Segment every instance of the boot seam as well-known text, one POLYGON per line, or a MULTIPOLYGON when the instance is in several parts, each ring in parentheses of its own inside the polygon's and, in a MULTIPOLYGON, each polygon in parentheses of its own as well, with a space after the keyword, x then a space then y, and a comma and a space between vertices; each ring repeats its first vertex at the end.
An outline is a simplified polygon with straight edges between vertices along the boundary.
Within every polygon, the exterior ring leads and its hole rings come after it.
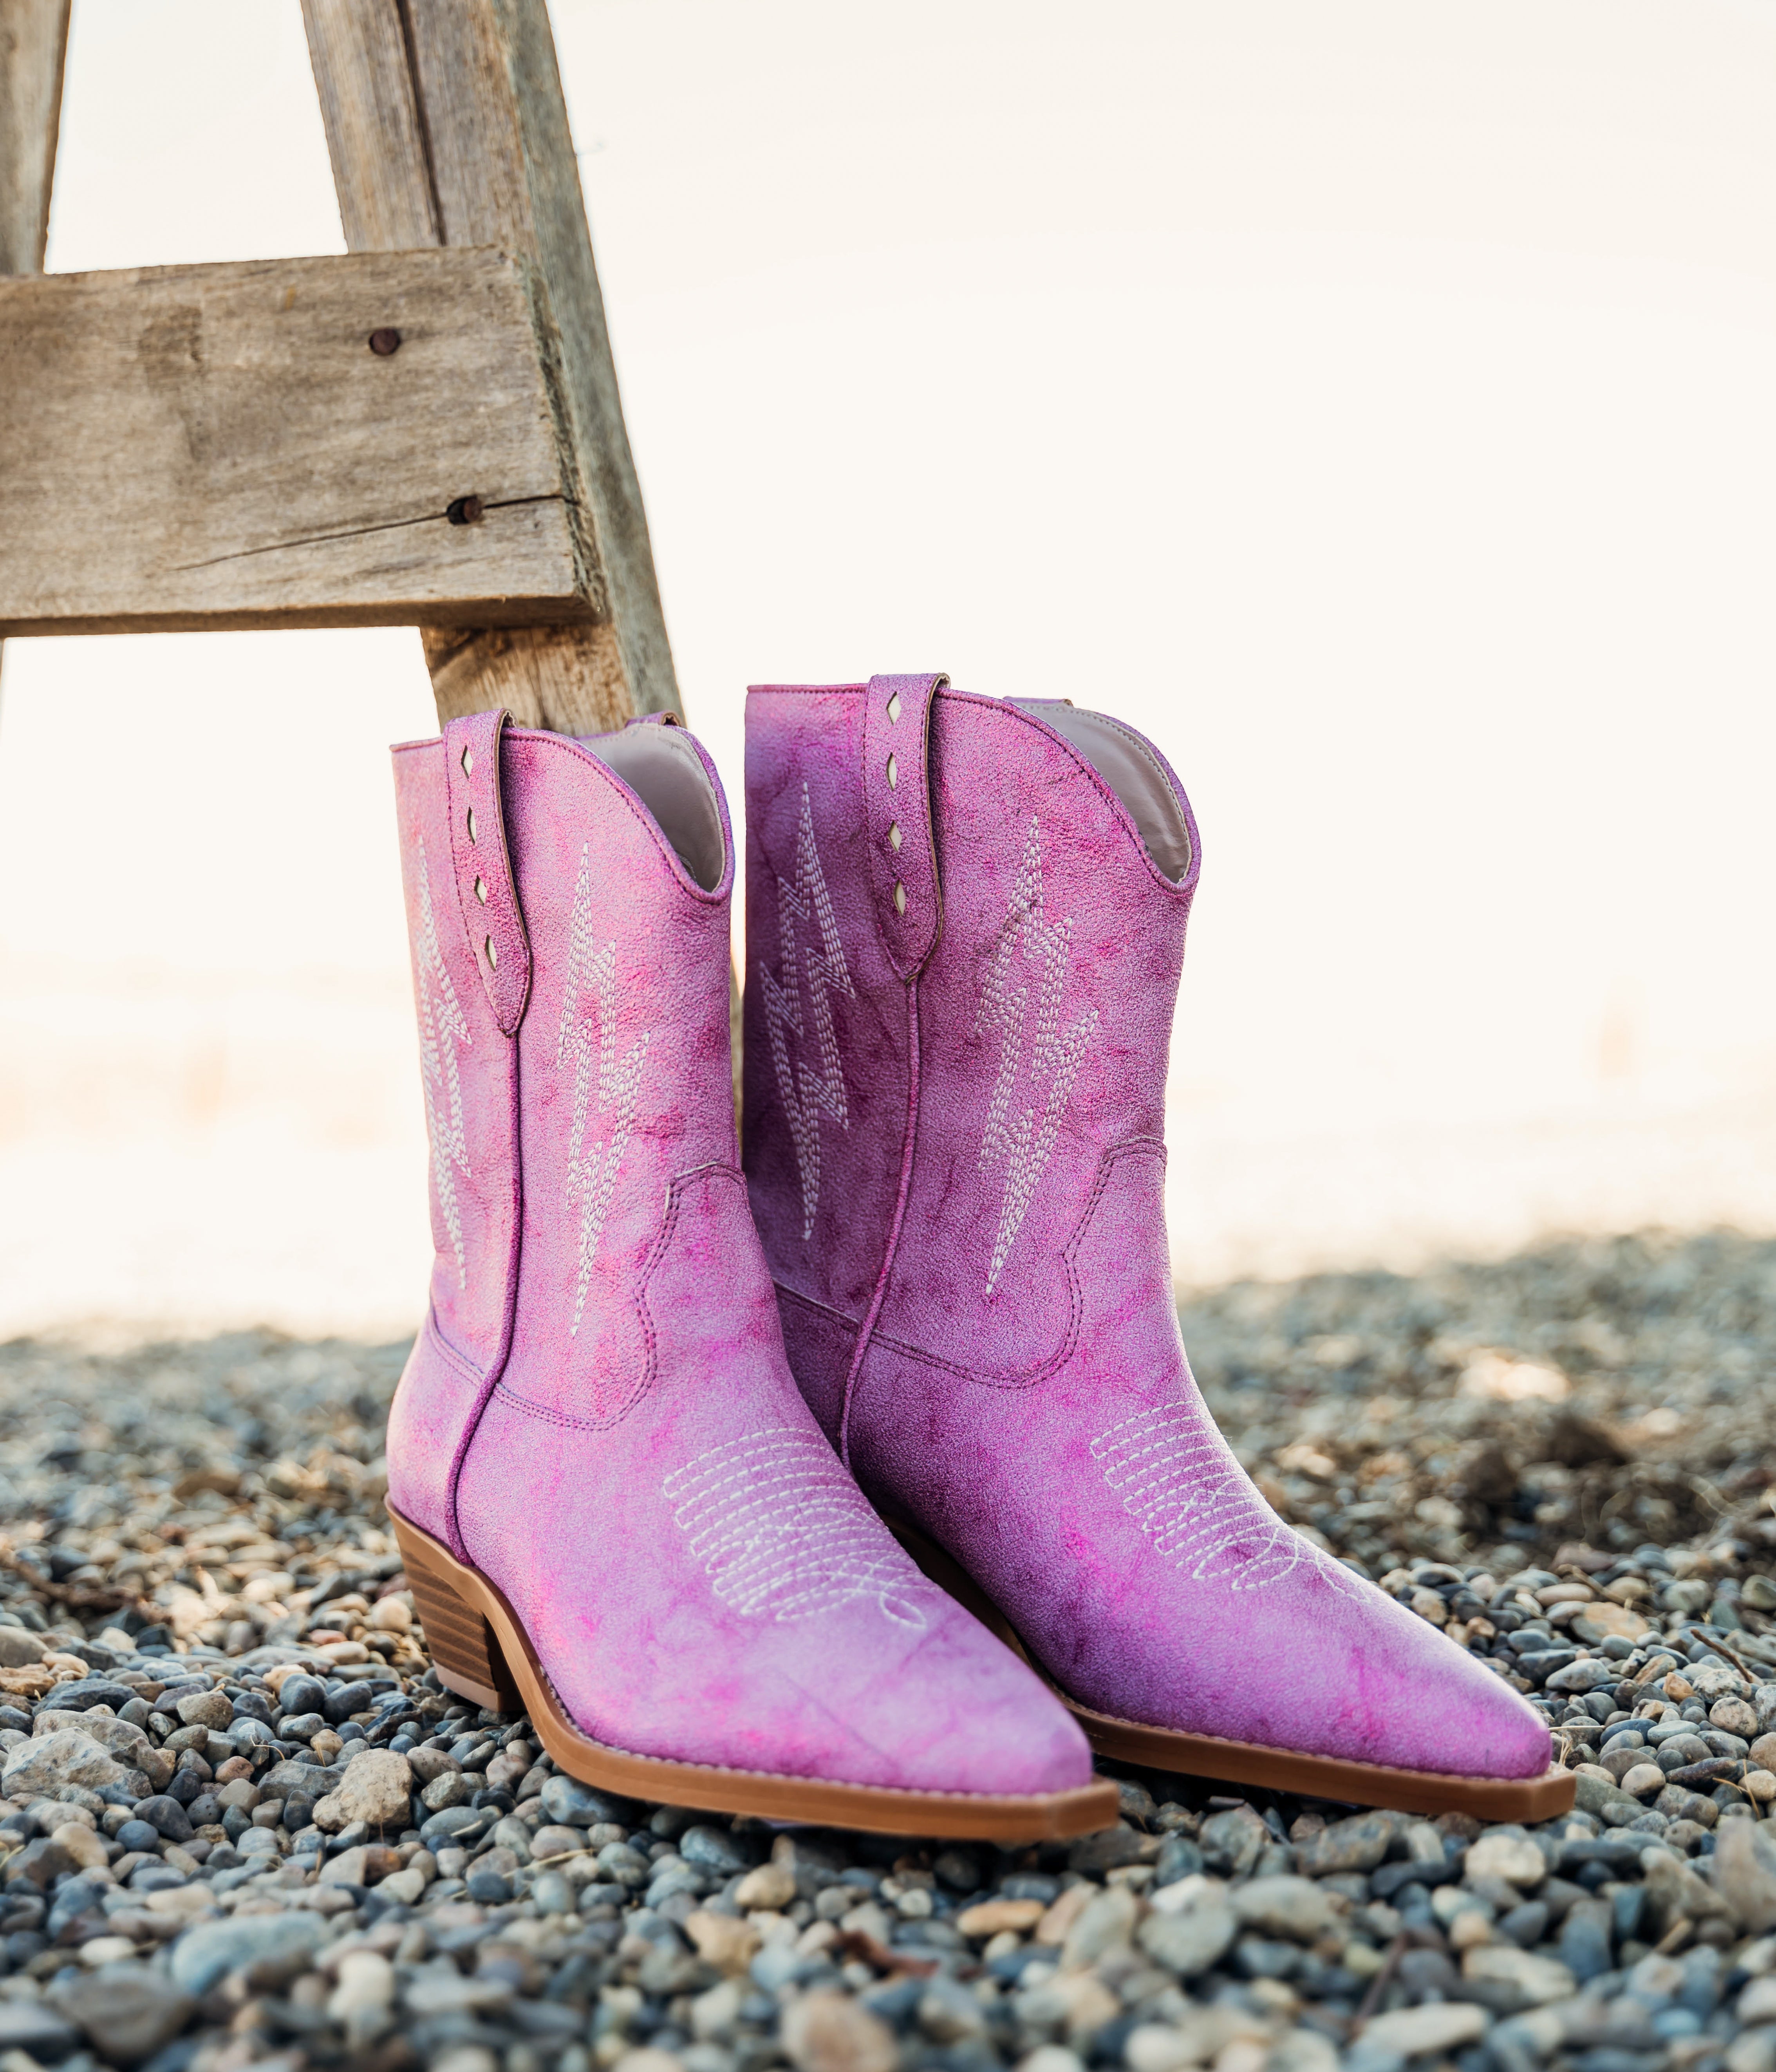
POLYGON ((838 1449, 841 1462, 849 1470, 849 1425, 854 1396, 876 1325, 888 1293, 912 1185, 921 1093, 920 1038, 918 1008, 919 980, 916 976, 905 985, 907 1004, 907 1103, 900 1174, 893 1215, 874 1297, 860 1328, 841 1395, 838 1449))
POLYGON ((1161 1138, 1144 1137, 1126 1140, 1103 1153, 1092 1191, 1062 1253, 1069 1282, 1070 1320, 1059 1349, 1035 1367, 1022 1374, 1004 1378, 986 1374, 881 1332, 871 1341, 894 1353, 980 1386, 1009 1392, 1034 1387, 1053 1376, 1076 1352, 1083 1318, 1083 1291, 1077 1267, 1077 1254, 1086 1237, 1115 1166, 1127 1157, 1157 1156, 1164 1165, 1166 1149, 1161 1138))
POLYGON ((434 1305, 430 1308, 421 1333, 421 1339, 428 1339, 447 1363, 454 1368, 459 1377, 479 1388, 487 1379, 487 1374, 473 1359, 470 1354, 446 1335, 434 1305))
POLYGON ((860 1328, 858 1320, 774 1278, 772 1285, 775 1291, 779 1295, 851 1332, 857 1332, 860 1328))
POLYGON ((667 1186, 667 1205, 662 1223, 641 1270, 632 1300, 642 1327, 644 1345, 641 1377, 617 1410, 603 1417, 590 1418, 557 1409, 525 1396, 502 1375, 491 1392, 516 1410, 561 1429, 598 1432, 613 1430, 635 1408, 652 1388, 658 1377, 658 1337, 648 1298, 648 1285, 669 1250, 686 1191, 691 1184, 713 1178, 738 1183, 746 1200, 744 1174, 739 1168, 725 1161, 712 1161, 669 1178, 667 1186))
POLYGON ((511 1354, 516 1333, 516 1309, 523 1245, 524 1203, 521 1118, 520 1051, 515 1035, 504 1039, 508 1046, 508 1086, 512 1229, 506 1256, 499 1338, 485 1372, 476 1374, 477 1396, 464 1423, 452 1457, 446 1485, 446 1523, 450 1550, 461 1560, 471 1560, 460 1523, 458 1494, 471 1449, 511 1354))

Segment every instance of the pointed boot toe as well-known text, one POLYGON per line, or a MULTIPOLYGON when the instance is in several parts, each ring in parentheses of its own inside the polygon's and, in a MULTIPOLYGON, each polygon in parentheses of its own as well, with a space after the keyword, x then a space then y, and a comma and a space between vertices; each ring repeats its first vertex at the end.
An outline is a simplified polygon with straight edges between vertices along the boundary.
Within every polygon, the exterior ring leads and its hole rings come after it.
POLYGON ((557 1766, 605 1790, 703 1809, 907 1833, 1026 1840, 1086 1832, 1115 1820, 1114 1788, 1092 1780, 1087 1746, 1065 1708, 1023 1663, 927 1579, 866 1503, 795 1387, 736 1152, 728 1027, 730 831, 713 767, 684 730, 648 722, 584 742, 508 727, 491 713, 397 751, 397 781, 430 1151, 435 1262, 430 1309, 390 1413, 390 1507, 429 1646, 444 1684, 485 1706, 526 1708, 557 1766), (984 1721, 1003 1738, 995 1762, 983 1746, 984 1721))
POLYGON ((932 1619, 932 1638, 907 1666, 906 1676, 880 1680, 870 1704, 856 1707, 852 1718, 858 1730, 878 1734, 881 1746, 895 1749, 897 1778, 905 1788, 1039 1798, 1076 1793, 1092 1786, 1092 1759, 1089 1741, 1072 1714, 1014 1654, 939 1592, 936 1593, 952 1617, 932 1619))
MULTIPOLYGON (((1350 1766, 1378 1801, 1433 1811, 1498 1787, 1497 1803, 1515 1803, 1525 1782, 1540 1788, 1550 1766, 1548 1727, 1519 1695, 1437 1629, 1321 1552, 1274 1516, 1254 1487, 1248 1496, 1251 1540, 1227 1546, 1207 1572, 1144 1576, 1139 1552, 1128 1548, 1132 1572, 1144 1582, 1148 1634, 1154 1617, 1185 1634, 1198 1634, 1231 1579, 1244 1577, 1226 1639, 1166 1649, 1141 1646, 1138 1658, 1076 1654, 1068 1666, 1071 1688, 1106 1719, 1104 1741, 1164 1752, 1169 1729, 1288 1757, 1350 1766), (1287 1674, 1264 1674, 1268 1663, 1287 1664, 1287 1674)), ((1100 1529, 1107 1548, 1117 1544, 1116 1523, 1105 1517, 1100 1529)))
POLYGON ((1572 1804, 1572 1774, 1551 1768, 1546 1727, 1498 1675, 1286 1526, 1235 1461, 1199 1396, 1179 1339, 1163 1215, 1163 1085, 1199 844, 1182 787, 1154 746, 1117 721, 1063 703, 975 698, 929 675, 824 687, 755 687, 750 696, 745 1167, 797 1383, 841 1457, 927 1571, 1026 1655, 1071 1708, 1100 1751, 1156 1767, 1363 1803, 1539 1819, 1572 1804))
POLYGON ((1359 1760, 1408 1770, 1445 1770, 1467 1778, 1535 1780, 1548 1770, 1548 1726, 1517 1693, 1444 1634, 1370 1585, 1363 1585, 1363 1612, 1349 1643, 1352 1681, 1366 1689, 1342 1727, 1359 1760))

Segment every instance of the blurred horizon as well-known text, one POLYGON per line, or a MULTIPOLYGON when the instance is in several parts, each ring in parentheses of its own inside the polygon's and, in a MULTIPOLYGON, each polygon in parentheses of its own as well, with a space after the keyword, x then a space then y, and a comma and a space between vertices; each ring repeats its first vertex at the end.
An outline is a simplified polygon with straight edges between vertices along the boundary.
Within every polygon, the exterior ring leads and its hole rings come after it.
MULTIPOLYGON (((1764 801, 1776 740, 1769 611, 1776 318, 1776 7, 1751 0, 1497 6, 1119 0, 1092 16, 988 0, 847 14, 801 0, 556 0, 552 10, 603 289, 687 713, 738 796, 743 685, 941 666, 966 689, 1100 705, 1153 736, 1190 789, 1205 846, 1169 1092, 1170 1235, 1179 1285, 1508 1254, 1553 1234, 1776 1227, 1776 963, 1767 950, 1764 801)), ((385 745, 436 730, 417 635, 391 631, 8 642, 0 686, 0 837, 12 889, 0 925, 0 1332, 278 1328, 394 1337, 417 1322, 429 1263, 420 1101, 385 745)), ((58 271, 343 249, 298 0, 76 0, 48 265, 58 271)))

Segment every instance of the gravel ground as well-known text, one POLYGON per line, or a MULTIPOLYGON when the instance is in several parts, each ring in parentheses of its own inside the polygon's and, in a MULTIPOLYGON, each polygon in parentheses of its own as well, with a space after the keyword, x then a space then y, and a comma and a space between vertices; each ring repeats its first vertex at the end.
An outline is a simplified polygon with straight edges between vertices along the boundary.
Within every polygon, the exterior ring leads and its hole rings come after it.
POLYGON ((1500 1264, 1223 1289, 1185 1301, 1186 1338, 1217 1414, 1274 1503, 1531 1694, 1579 1780, 1580 1811, 1536 1829, 1409 1819, 1122 1771, 1123 1824, 1076 1844, 1009 1852, 767 1827, 609 1799, 553 1774, 524 1721, 479 1712, 436 1688, 381 1507, 383 1420, 405 1350, 245 1335, 102 1355, 23 1341, 0 1352, 0 2072, 146 2063, 154 2072, 231 2072, 251 2062, 457 2072, 877 2072, 1126 2066, 1131 2072, 1396 2072, 1406 2063, 1475 2072, 1776 2072, 1776 1537, 1767 1359, 1776 1332, 1776 1246, 1723 1235, 1552 1246, 1500 1264))

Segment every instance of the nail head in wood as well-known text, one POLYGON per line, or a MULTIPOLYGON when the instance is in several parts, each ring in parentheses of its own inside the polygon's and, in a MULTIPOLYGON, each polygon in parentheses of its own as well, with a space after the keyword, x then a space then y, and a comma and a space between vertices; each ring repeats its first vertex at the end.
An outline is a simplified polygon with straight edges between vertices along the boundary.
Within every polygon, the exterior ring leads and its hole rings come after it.
POLYGON ((447 507, 446 515, 449 523, 454 526, 466 526, 480 522, 484 514, 482 500, 477 495, 472 494, 454 500, 447 507))
POLYGON ((389 327, 380 327, 372 331, 368 338, 369 348, 373 354, 383 357, 393 356, 398 350, 401 343, 401 334, 397 329, 389 327))

